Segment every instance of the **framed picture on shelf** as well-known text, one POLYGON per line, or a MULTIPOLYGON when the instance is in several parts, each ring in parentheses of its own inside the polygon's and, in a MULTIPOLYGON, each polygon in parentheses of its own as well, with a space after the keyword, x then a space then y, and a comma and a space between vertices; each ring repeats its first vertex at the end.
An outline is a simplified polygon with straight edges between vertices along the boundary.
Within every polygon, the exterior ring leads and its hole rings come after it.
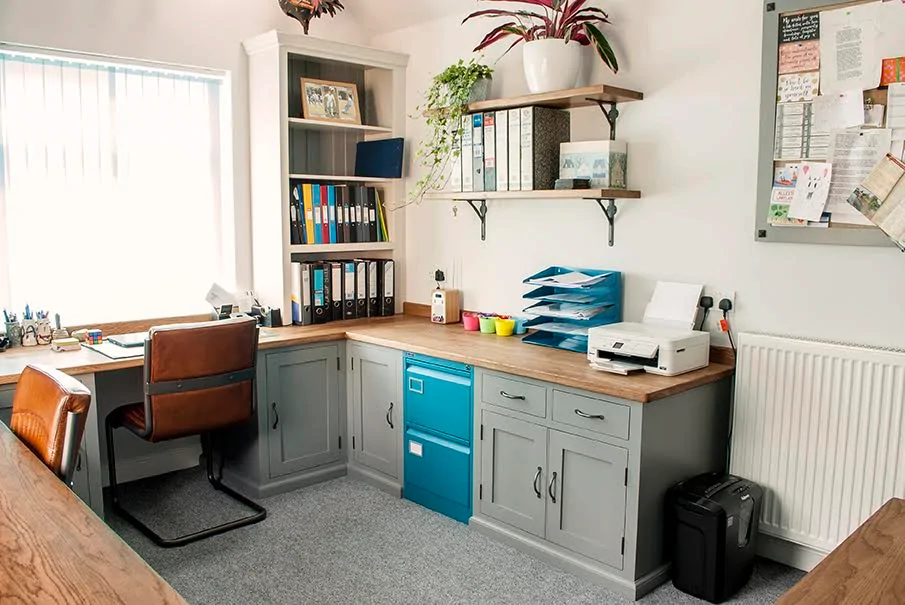
POLYGON ((345 83, 305 78, 301 78, 303 117, 307 119, 362 125, 357 86, 353 83, 345 83))

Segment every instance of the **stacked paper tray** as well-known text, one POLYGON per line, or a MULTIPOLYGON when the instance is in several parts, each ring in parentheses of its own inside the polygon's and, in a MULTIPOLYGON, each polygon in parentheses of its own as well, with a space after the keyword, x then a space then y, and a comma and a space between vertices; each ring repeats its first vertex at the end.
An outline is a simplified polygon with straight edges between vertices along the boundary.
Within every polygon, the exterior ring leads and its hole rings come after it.
POLYGON ((523 311, 536 317, 525 323, 532 331, 522 339, 526 343, 580 352, 587 352, 588 332, 590 328, 622 321, 622 276, 620 272, 595 269, 582 269, 559 266, 553 266, 525 279, 524 283, 539 286, 523 296, 532 303, 523 311))

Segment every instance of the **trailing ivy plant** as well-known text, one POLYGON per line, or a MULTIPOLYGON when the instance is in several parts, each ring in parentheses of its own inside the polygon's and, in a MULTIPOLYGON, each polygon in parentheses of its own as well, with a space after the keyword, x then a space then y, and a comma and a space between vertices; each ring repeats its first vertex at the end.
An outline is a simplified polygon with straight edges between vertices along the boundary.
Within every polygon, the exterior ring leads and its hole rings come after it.
POLYGON ((444 188, 449 175, 447 169, 451 160, 459 157, 461 153, 461 146, 455 144, 459 139, 463 116, 467 114, 467 108, 474 86, 479 80, 492 78, 493 69, 480 63, 473 58, 466 63, 463 59, 451 65, 433 78, 422 104, 417 107, 417 111, 425 118, 428 131, 426 138, 421 141, 416 157, 419 163, 427 172, 416 184, 409 197, 409 202, 420 201, 425 193, 444 188))

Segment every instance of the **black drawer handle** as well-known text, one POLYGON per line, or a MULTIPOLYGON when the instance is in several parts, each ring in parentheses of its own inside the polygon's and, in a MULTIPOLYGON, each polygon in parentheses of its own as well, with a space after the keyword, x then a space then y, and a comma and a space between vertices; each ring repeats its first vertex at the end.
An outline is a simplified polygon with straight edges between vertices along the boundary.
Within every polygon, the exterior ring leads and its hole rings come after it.
POLYGON ((82 455, 80 451, 77 458, 76 468, 76 472, 81 472, 82 468, 82 455))
POLYGON ((579 409, 575 408, 574 413, 580 417, 587 419, 605 420, 605 415, 596 415, 588 414, 579 409))
POLYGON ((388 424, 391 429, 394 429, 394 425, 392 421, 392 413, 394 405, 393 402, 390 402, 389 407, 386 414, 386 420, 388 424))
POLYGON ((557 473, 555 470, 552 474, 552 478, 550 483, 548 487, 548 492, 550 496, 552 503, 555 504, 556 502, 556 490, 555 486, 557 479, 557 473))
POLYGON ((533 485, 534 490, 538 499, 541 499, 542 497, 541 489, 539 484, 540 478, 542 471, 542 467, 537 467, 537 472, 534 478, 533 485))
POLYGON ((272 409, 274 416, 274 421, 272 426, 273 430, 276 430, 278 426, 279 422, 279 415, 277 410, 277 406, 276 402, 272 402, 272 409))
POLYGON ((505 398, 512 400, 518 400, 525 401, 526 397, 523 395, 512 395, 503 390, 501 390, 499 394, 505 398))

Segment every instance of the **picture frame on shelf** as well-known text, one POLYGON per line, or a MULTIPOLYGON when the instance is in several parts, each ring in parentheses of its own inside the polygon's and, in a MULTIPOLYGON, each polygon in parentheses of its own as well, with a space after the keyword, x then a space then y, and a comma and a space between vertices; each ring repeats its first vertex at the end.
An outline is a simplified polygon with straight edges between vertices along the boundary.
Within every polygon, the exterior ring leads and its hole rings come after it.
POLYGON ((302 100, 302 110, 304 119, 362 125, 357 85, 353 83, 348 83, 314 79, 310 78, 301 78, 302 100))

